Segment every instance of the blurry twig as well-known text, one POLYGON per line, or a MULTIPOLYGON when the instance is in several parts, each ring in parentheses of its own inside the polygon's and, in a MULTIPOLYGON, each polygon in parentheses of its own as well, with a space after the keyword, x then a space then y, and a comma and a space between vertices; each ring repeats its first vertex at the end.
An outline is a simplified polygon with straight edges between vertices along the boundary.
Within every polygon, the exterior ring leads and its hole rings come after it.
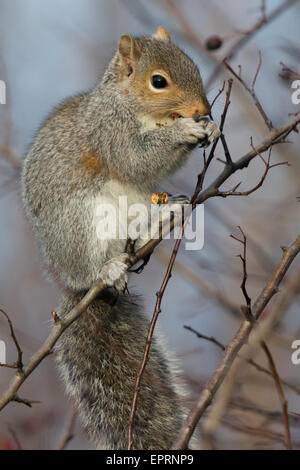
POLYGON ((265 122, 269 130, 273 130, 273 126, 271 121, 266 114, 256 94, 254 87, 262 64, 262 60, 261 51, 259 51, 259 63, 253 80, 251 86, 248 86, 244 80, 242 79, 241 74, 237 74, 233 69, 227 62, 228 58, 228 57, 223 60, 223 63, 227 68, 234 76, 243 86, 248 92, 251 95, 258 110, 265 122))
POLYGON ((217 94, 213 100, 211 104, 211 109, 212 109, 214 105, 220 96, 223 92, 225 88, 226 81, 224 79, 221 89, 220 88, 217 94))
POLYGON ((9 431, 16 445, 16 450, 23 450, 19 439, 14 429, 10 426, 9 427, 9 431))
POLYGON ((5 145, 0 145, 0 152, 1 156, 7 160, 12 166, 14 169, 19 171, 21 168, 21 162, 19 158, 10 147, 4 144, 5 145))
MULTIPOLYGON (((9 94, 9 88, 6 91, 7 98, 7 102, 4 108, 4 113, 2 116, 3 121, 2 128, 2 132, 0 146, 0 153, 1 157, 7 161, 15 171, 19 172, 21 168, 21 159, 16 154, 12 148, 12 138, 13 128, 11 114, 11 108, 9 94)), ((5 66, 2 66, 2 79, 4 76, 6 82, 8 82, 6 75, 6 70, 5 66)))
POLYGON ((285 80, 293 80, 300 79, 300 73, 291 68, 287 66, 282 62, 280 62, 280 64, 282 67, 282 74, 278 74, 279 76, 285 80))
MULTIPOLYGON (((189 331, 195 334, 199 339, 203 339, 208 341, 214 344, 218 347, 223 351, 227 350, 226 349, 226 346, 217 339, 216 338, 205 335, 199 332, 193 328, 185 325, 184 328, 189 331)), ((252 359, 248 358, 246 358, 247 363, 248 363, 254 367, 257 371, 265 374, 271 377, 273 377, 273 375, 269 370, 262 366, 252 359)), ((298 395, 300 395, 300 389, 298 388, 292 384, 286 381, 281 379, 281 383, 287 387, 285 388, 287 388, 292 391, 298 395)), ((238 357, 243 357, 242 355, 238 354, 238 357)), ((281 415, 282 417, 282 412, 281 415)))
POLYGON ((68 420, 65 428, 63 431, 62 435, 58 444, 56 450, 64 450, 69 442, 74 438, 73 433, 77 415, 77 410, 73 409, 68 420))
POLYGON ((186 39, 195 45, 202 50, 205 50, 204 45, 201 39, 198 34, 196 34, 194 30, 189 23, 182 10, 182 6, 179 6, 175 0, 164 0, 165 5, 166 5, 170 12, 174 15, 178 22, 181 26, 186 39))
MULTIPOLYGON (((257 427, 243 425, 232 422, 232 418, 231 420, 226 419, 223 419, 222 424, 238 432, 256 436, 260 436, 271 440, 277 442, 282 442, 284 438, 284 436, 280 433, 267 429, 263 429, 261 426, 257 427)), ((297 442, 295 446, 299 447, 300 442, 297 442)))
POLYGON ((200 333, 191 327, 190 326, 184 325, 184 328, 189 331, 193 332, 199 339, 204 339, 214 344, 220 348, 224 351, 226 348, 225 346, 213 337, 211 337, 204 335, 201 333, 200 333))
MULTIPOLYGON (((232 400, 230 403, 230 407, 238 409, 242 411, 256 413, 259 415, 264 415, 272 419, 282 419, 282 411, 280 410, 276 411, 272 411, 264 409, 255 405, 255 406, 250 402, 240 399, 236 400, 232 400)), ((296 423, 300 420, 300 416, 295 413, 291 412, 289 412, 289 418, 296 423)))
POLYGON ((139 21, 146 26, 155 29, 153 28, 157 27, 155 19, 151 17, 150 12, 151 11, 148 11, 143 3, 138 0, 133 1, 131 0, 120 0, 120 3, 139 21))
POLYGON ((274 360, 270 351, 266 343, 262 341, 261 345, 268 359, 270 369, 273 375, 275 384, 279 397, 282 407, 282 412, 284 421, 285 429, 285 444, 287 449, 291 450, 292 448, 291 436, 290 429, 288 411, 288 403, 285 396, 282 386, 280 377, 277 370, 274 360))

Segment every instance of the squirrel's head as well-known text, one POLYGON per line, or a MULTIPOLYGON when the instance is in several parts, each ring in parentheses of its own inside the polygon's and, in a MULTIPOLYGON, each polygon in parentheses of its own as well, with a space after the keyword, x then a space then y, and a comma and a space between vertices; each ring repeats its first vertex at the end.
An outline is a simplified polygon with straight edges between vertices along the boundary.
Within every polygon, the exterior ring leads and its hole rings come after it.
POLYGON ((137 97, 141 108, 155 118, 164 118, 176 115, 183 117, 191 117, 197 120, 201 117, 210 113, 210 106, 207 100, 199 70, 193 61, 187 55, 171 42, 169 33, 166 29, 160 26, 151 38, 135 39, 129 35, 121 35, 118 51, 119 59, 119 80, 127 92, 137 97))

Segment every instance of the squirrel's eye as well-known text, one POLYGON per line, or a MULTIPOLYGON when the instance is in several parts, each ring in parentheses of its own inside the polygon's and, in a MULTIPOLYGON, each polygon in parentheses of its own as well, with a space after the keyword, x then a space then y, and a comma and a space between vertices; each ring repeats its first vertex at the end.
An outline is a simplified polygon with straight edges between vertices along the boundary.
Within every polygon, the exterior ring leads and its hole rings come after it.
POLYGON ((152 86, 157 89, 162 89, 167 87, 168 86, 168 82, 167 81, 163 76, 159 75, 153 75, 151 79, 152 86))

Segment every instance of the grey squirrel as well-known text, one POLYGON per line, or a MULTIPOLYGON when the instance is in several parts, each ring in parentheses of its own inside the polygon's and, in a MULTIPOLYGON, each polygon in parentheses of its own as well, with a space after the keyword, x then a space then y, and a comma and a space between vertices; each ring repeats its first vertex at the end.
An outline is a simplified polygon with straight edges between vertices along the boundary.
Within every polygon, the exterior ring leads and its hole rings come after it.
MULTIPOLYGON (((100 83, 91 92, 70 98, 54 110, 42 126, 25 160, 22 175, 24 207, 38 240, 47 266, 63 290, 63 298, 56 313, 62 318, 78 303, 96 280, 103 279, 110 288, 92 302, 84 314, 64 332, 56 347, 58 367, 68 395, 72 398, 92 439, 101 449, 126 449, 128 423, 137 371, 142 359, 148 327, 148 321, 142 310, 140 299, 134 296, 130 299, 123 292, 127 279, 125 240, 116 239, 102 240, 96 235, 95 208, 106 200, 118 207, 118 196, 127 196, 129 202, 141 203, 149 207, 151 196, 158 182, 182 166, 193 148, 200 142, 208 145, 221 134, 215 123, 204 117, 209 114, 210 110, 198 68, 190 58, 171 42, 169 32, 160 26, 153 36, 135 39, 128 35, 121 36, 118 49, 100 83)), ((150 357, 142 382, 133 430, 133 449, 169 449, 183 422, 185 411, 173 367, 160 339, 157 335, 153 341, 150 357)), ((137 240, 141 247, 146 240, 137 240)))

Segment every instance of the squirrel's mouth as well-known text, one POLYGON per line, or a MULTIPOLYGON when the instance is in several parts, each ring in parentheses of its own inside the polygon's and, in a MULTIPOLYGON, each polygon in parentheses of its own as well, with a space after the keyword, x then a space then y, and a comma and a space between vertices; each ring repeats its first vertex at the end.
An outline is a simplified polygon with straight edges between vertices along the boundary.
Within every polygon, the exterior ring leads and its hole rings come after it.
POLYGON ((175 112, 171 114, 172 119, 174 120, 180 118, 184 117, 178 113, 175 112))
MULTIPOLYGON (((203 114, 203 116, 197 113, 198 114, 193 115, 195 122, 200 122, 202 120, 207 119, 207 118, 206 114, 205 117, 203 114)), ((184 118, 184 116, 176 112, 175 112, 171 114, 172 121, 180 118, 184 118)))

